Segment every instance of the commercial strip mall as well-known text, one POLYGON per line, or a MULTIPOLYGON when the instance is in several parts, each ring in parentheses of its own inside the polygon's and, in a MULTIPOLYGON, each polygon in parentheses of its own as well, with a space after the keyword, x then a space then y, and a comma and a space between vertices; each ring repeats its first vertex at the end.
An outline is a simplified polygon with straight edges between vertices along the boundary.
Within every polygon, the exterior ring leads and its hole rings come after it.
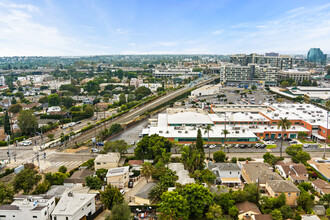
POLYGON ((225 143, 230 144, 238 143, 243 144, 253 144, 264 138, 275 139, 281 138, 282 131, 277 124, 282 118, 286 118, 292 123, 291 127, 284 132, 284 138, 298 138, 298 133, 303 132, 307 133, 307 138, 320 142, 324 142, 329 131, 326 131, 330 126, 327 126, 327 111, 320 108, 309 104, 273 104, 268 106, 264 105, 211 105, 211 113, 199 108, 168 108, 166 112, 158 115, 158 118, 150 121, 150 126, 142 131, 142 135, 148 135, 157 134, 167 138, 172 141, 177 141, 181 143, 191 143, 196 141, 198 127, 201 128, 203 138, 206 142, 209 135, 209 142, 215 144, 225 143), (212 129, 207 133, 204 128, 209 124, 212 125, 212 129), (229 132, 225 138, 224 129, 229 132))

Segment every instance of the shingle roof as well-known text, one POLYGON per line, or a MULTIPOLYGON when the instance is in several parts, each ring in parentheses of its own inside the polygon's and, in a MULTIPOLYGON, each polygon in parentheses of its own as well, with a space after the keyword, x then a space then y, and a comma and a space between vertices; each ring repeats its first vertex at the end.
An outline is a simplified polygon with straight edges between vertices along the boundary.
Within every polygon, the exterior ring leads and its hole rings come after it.
POLYGON ((249 176, 252 182, 256 182, 258 178, 260 184, 264 184, 269 180, 282 180, 282 179, 278 173, 274 172, 273 171, 271 167, 267 164, 263 163, 248 163, 243 165, 243 169, 245 169, 249 176))
POLYGON ((239 213, 239 214, 246 213, 244 212, 252 211, 258 214, 262 214, 261 213, 257 205, 253 203, 247 201, 240 203, 236 204, 237 209, 238 207, 239 213))
POLYGON ((272 190, 276 193, 289 192, 300 192, 300 191, 291 181, 287 180, 269 180, 271 181, 267 181, 267 183, 272 190))
POLYGON ((19 210, 19 207, 15 205, 0 205, 0 210, 19 210))
POLYGON ((215 164, 210 164, 209 167, 211 169, 216 167, 221 171, 239 171, 241 170, 238 165, 239 164, 233 163, 213 163, 215 164))
POLYGON ((149 199, 149 193, 157 184, 153 182, 151 182, 147 183, 140 191, 137 192, 139 193, 135 194, 135 196, 146 199, 149 199))
POLYGON ((290 175, 293 180, 308 180, 307 176, 304 175, 308 175, 308 173, 306 167, 302 164, 281 164, 282 167, 286 175, 290 175))
POLYGON ((313 185, 314 185, 318 188, 324 193, 326 194, 330 193, 330 183, 327 182, 321 179, 317 179, 313 181, 312 180, 313 185))

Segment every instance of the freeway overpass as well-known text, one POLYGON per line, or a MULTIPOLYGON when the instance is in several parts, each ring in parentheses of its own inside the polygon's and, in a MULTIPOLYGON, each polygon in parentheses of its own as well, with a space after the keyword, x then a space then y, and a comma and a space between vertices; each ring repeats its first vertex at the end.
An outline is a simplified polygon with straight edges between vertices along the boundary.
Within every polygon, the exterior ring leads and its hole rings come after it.
MULTIPOLYGON (((105 128, 110 128, 110 126, 114 123, 124 124, 143 114, 149 110, 157 107, 183 94, 192 88, 194 88, 186 86, 178 90, 171 92, 164 96, 160 97, 153 101, 149 103, 132 110, 129 112, 111 121, 107 121, 101 124, 96 127, 85 132, 73 138, 71 141, 67 142, 67 146, 72 146, 76 143, 80 143, 89 140, 94 137, 105 128)), ((201 87, 209 83, 210 83, 219 78, 220 77, 213 77, 211 78, 206 80, 199 83, 195 86, 194 87, 197 88, 201 87)))

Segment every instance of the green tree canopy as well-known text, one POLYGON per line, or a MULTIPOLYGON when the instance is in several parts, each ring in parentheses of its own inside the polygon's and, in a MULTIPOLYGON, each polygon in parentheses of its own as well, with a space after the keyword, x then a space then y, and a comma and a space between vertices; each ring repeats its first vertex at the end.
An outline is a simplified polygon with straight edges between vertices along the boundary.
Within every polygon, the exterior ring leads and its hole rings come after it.
POLYGON ((95 82, 97 81, 92 80, 90 82, 89 80, 86 84, 85 89, 87 92, 93 92, 98 93, 98 92, 100 89, 99 83, 95 82))
POLYGON ((104 149, 105 152, 119 152, 121 154, 125 153, 127 151, 128 147, 127 143, 123 140, 115 140, 117 141, 112 141, 106 142, 106 143, 103 149, 104 149))
POLYGON ((187 220, 189 219, 190 209, 189 205, 187 201, 184 196, 180 195, 178 192, 174 191, 170 192, 165 192, 161 197, 162 202, 161 202, 159 207, 158 210, 161 214, 161 217, 165 219, 178 219, 187 220))
POLYGON ((61 102, 59 95, 56 93, 54 94, 49 95, 47 99, 48 99, 48 105, 49 107, 54 106, 60 106, 60 100, 61 102))
POLYGON ((101 189, 102 185, 103 185, 103 181, 97 176, 93 177, 95 176, 88 176, 85 178, 86 184, 86 185, 90 187, 90 189, 101 189))
POLYGON ((105 205, 105 207, 111 210, 114 205, 122 203, 124 200, 123 196, 117 187, 111 186, 113 185, 109 184, 105 187, 105 189, 104 191, 100 191, 100 198, 101 202, 105 205))
POLYGON ((26 168, 16 175, 14 181, 13 185, 16 192, 23 190, 25 194, 28 194, 38 183, 41 179, 41 176, 37 174, 37 171, 33 169, 27 168, 26 168))
POLYGON ((152 175, 154 171, 154 168, 151 163, 147 162, 144 162, 142 165, 141 172, 145 177, 148 183, 148 180, 152 175))
POLYGON ((5 134, 10 135, 11 135, 11 129, 10 120, 7 110, 4 117, 4 130, 5 134))
POLYGON ((18 125, 22 132, 22 133, 27 134, 32 134, 38 128, 38 124, 37 119, 32 110, 22 110, 20 113, 19 117, 18 115, 18 125))
POLYGON ((60 172, 64 174, 67 172, 67 167, 63 165, 59 167, 58 172, 60 172))
POLYGON ((119 105, 127 104, 126 103, 126 98, 125 93, 122 92, 119 96, 119 105))
POLYGON ((214 152, 213 157, 213 159, 216 160, 214 161, 218 163, 219 162, 224 162, 226 159, 226 154, 221 150, 214 152))
POLYGON ((5 204, 9 204, 13 201, 14 191, 13 187, 10 184, 6 184, 2 182, 0 182, 0 205, 5 204))
POLYGON ((9 107, 9 112, 13 113, 17 113, 21 111, 23 108, 21 104, 14 104, 9 107))
POLYGON ((132 214, 129 205, 125 202, 121 203, 115 204, 111 210, 110 220, 131 220, 132 218, 132 214))

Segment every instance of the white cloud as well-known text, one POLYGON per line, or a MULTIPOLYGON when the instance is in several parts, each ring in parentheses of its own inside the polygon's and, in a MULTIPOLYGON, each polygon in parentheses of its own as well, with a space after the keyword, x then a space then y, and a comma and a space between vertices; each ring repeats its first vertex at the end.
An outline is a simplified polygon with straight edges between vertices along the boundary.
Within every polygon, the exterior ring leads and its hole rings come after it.
POLYGON ((217 36, 215 35, 219 35, 223 33, 225 31, 223 30, 215 30, 217 31, 214 31, 210 34, 217 36))

